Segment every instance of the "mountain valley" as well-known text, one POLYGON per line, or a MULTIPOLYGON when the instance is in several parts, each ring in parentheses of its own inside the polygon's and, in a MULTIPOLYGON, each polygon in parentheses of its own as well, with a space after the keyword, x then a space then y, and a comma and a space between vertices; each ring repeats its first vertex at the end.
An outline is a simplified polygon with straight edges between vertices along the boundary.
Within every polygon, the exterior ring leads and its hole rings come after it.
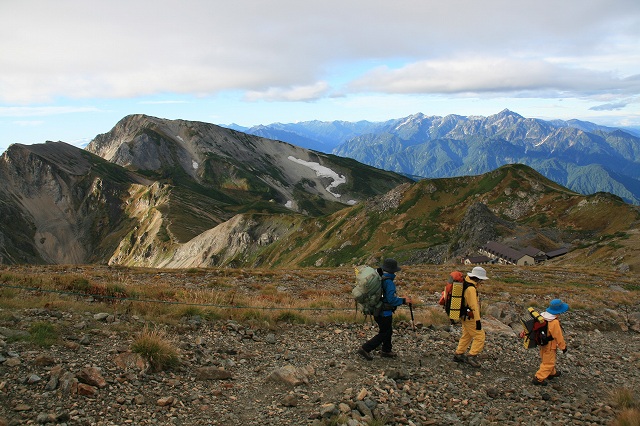
POLYGON ((11 220, 0 224, 0 262, 5 263, 101 264, 169 268, 225 266, 234 267, 324 267, 375 262, 389 254, 406 263, 459 263, 492 239, 519 248, 533 246, 542 250, 569 249, 566 259, 627 271, 637 269, 639 208, 603 191, 585 197, 546 178, 528 166, 518 164, 504 165, 485 173, 455 177, 413 180, 399 174, 374 168, 350 159, 322 153, 205 123, 133 115, 123 119, 110 132, 99 135, 83 150, 58 141, 29 146, 13 145, 0 158, 0 211, 11 220))

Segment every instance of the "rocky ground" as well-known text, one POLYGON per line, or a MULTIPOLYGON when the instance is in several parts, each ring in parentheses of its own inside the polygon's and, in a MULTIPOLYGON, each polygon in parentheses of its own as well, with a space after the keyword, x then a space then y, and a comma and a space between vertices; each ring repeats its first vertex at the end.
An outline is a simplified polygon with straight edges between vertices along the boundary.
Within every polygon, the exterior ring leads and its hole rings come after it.
POLYGON ((525 350, 515 332, 507 323, 522 312, 509 312, 506 306, 495 304, 486 308, 489 315, 482 320, 488 336, 480 369, 451 361, 460 333, 460 326, 416 324, 400 320, 395 327, 394 350, 400 356, 394 359, 382 358, 376 353, 373 361, 365 361, 354 351, 376 331, 370 321, 352 323, 280 324, 276 327, 257 326, 224 319, 208 321, 197 316, 187 317, 165 329, 180 350, 182 365, 170 371, 153 372, 129 351, 136 332, 144 327, 143 319, 127 314, 68 312, 44 308, 0 310, 0 425, 43 424, 94 425, 323 425, 398 425, 607 425, 619 412, 610 395, 617 389, 640 389, 640 336, 637 315, 621 327, 610 314, 574 310, 562 316, 569 351, 558 356, 558 369, 564 373, 543 388, 529 383, 540 362, 536 350, 525 350), (21 339, 35 321, 58 324, 62 330, 60 342, 46 349, 21 339))
MULTIPOLYGON (((126 359, 132 336, 119 330, 119 322, 104 322, 93 314, 79 317, 42 310, 13 313, 0 330, 3 336, 0 372, 0 414, 6 424, 49 423, 99 425, 139 424, 213 425, 318 424, 330 418, 340 418, 336 424, 366 424, 369 418, 383 419, 380 424, 501 424, 608 424, 616 414, 608 397, 614 388, 640 389, 640 334, 632 332, 575 331, 569 315, 565 325, 570 351, 559 356, 558 364, 564 375, 542 388, 529 384, 538 362, 536 350, 524 350, 513 331, 486 318, 487 346, 482 356, 482 367, 478 369, 452 362, 451 355, 459 335, 459 328, 429 327, 414 330, 406 323, 398 325, 394 341, 398 359, 376 358, 367 362, 354 353, 358 345, 375 332, 369 324, 284 325, 276 331, 263 332, 228 321, 209 323, 194 319, 170 331, 178 338, 184 365, 172 372, 149 373, 126 359), (41 350, 22 342, 6 343, 17 333, 22 333, 34 319, 68 323, 64 344, 41 350), (84 332, 91 323, 91 333, 84 332)), ((137 321, 132 318, 122 318, 118 321, 137 321)))

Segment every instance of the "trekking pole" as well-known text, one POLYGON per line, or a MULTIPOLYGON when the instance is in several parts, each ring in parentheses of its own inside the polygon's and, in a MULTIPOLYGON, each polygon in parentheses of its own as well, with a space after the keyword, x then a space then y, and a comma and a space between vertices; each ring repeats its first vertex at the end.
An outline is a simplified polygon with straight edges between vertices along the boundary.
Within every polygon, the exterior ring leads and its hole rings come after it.
POLYGON ((415 331, 415 324, 413 311, 412 307, 412 303, 407 304, 409 305, 410 312, 411 318, 412 329, 415 331))

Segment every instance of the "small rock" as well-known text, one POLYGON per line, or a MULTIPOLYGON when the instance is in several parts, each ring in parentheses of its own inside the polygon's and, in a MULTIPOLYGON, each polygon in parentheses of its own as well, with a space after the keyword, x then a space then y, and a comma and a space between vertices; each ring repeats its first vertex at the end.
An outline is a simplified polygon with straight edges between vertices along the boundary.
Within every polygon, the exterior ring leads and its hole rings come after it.
POLYGON ((298 405, 298 399, 295 395, 289 394, 288 394, 283 397, 282 402, 281 402, 283 406, 290 407, 294 407, 298 405))
POLYGON ((78 383, 77 386, 77 391, 78 395, 87 396, 94 396, 96 395, 98 391, 96 387, 89 385, 85 383, 78 383))
POLYGON ((215 367, 201 367, 196 370, 196 380, 226 380, 234 378, 230 371, 225 370, 215 367))
POLYGON ((27 379, 27 383, 30 384, 34 384, 39 382, 42 380, 39 376, 35 374, 31 374, 27 379))
POLYGON ((166 406, 173 405, 174 401, 175 401, 174 397, 170 396, 168 397, 164 397, 157 400, 156 405, 163 407, 166 406))
POLYGON ((100 388, 103 388, 107 386, 107 382, 101 374, 100 369, 93 367, 86 367, 79 372, 77 376, 78 380, 83 383, 100 388))
POLYGON ((55 360, 51 355, 45 354, 41 354, 36 357, 34 361, 35 365, 42 366, 47 366, 55 364, 55 360))
POLYGON ((17 366, 21 364, 21 362, 19 358, 11 357, 13 358, 9 358, 2 364, 5 366, 9 367, 13 367, 17 366))
POLYGON ((320 408, 319 412, 321 417, 327 419, 339 413, 339 412, 335 404, 329 403, 325 404, 323 404, 320 408))
POLYGON ((32 407, 26 404, 18 404, 14 407, 14 411, 22 412, 23 411, 29 411, 33 408, 32 407))

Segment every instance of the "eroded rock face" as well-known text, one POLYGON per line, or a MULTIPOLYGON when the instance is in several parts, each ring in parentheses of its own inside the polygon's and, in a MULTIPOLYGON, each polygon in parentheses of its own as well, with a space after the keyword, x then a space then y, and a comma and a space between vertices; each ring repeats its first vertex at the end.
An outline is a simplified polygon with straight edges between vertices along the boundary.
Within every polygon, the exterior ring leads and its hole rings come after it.
MULTIPOLYGON (((96 257, 94 251, 101 246, 101 238, 123 219, 119 210, 120 188, 112 183, 92 174, 88 154, 67 144, 50 142, 43 145, 28 146, 14 145, 7 150, 0 161, 0 197, 13 200, 13 210, 4 218, 10 221, 2 232, 5 245, 5 253, 11 253, 18 258, 28 256, 32 253, 41 262, 66 264, 85 263, 96 257)), ((6 259, 5 263, 10 263, 11 259, 6 259)))

